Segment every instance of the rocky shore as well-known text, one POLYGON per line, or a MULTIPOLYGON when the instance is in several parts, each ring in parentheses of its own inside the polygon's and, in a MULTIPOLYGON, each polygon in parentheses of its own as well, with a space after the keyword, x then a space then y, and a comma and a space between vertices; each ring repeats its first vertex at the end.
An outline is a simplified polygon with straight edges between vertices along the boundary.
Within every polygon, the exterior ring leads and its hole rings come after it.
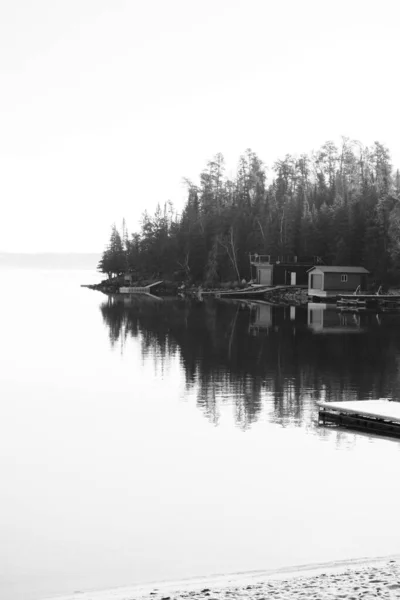
POLYGON ((359 560, 340 563, 299 568, 291 571, 287 569, 271 573, 254 573, 201 579, 116 589, 105 591, 76 593, 70 596, 59 597, 59 600, 235 600, 329 600, 337 599, 356 600, 384 599, 391 600, 400 597, 400 557, 370 561, 359 560))
POLYGON ((272 303, 277 304, 289 304, 296 305, 307 304, 308 300, 308 291, 306 288, 294 287, 278 286, 280 287, 273 288, 265 293, 265 300, 272 303))
MULTIPOLYGON (((217 288, 209 288, 201 286, 189 286, 181 285, 171 282, 164 281, 151 292, 160 296, 192 297, 197 298, 201 296, 218 297, 227 297, 228 294, 239 292, 241 298, 246 299, 246 290, 248 289, 254 292, 257 288, 251 288, 244 284, 236 287, 231 287, 227 285, 217 288)), ((297 305, 306 304, 308 300, 307 289, 298 287, 286 286, 276 286, 271 288, 263 293, 263 299, 274 304, 288 304, 297 305)), ((114 294, 119 292, 119 288, 127 284, 120 278, 115 278, 112 280, 105 280, 97 284, 83 285, 81 286, 108 294, 114 294)), ((143 280, 130 285, 137 287, 144 287, 155 282, 151 280, 143 280)), ((249 294, 250 300, 253 294, 249 294)))

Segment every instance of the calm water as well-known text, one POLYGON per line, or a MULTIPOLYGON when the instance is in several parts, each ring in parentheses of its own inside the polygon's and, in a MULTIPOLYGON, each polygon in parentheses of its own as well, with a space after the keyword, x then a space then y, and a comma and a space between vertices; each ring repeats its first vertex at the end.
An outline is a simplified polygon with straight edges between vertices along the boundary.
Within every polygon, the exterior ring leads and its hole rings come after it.
POLYGON ((30 600, 82 590, 219 573, 225 573, 400 552, 400 481, 398 475, 400 441, 317 427, 316 399, 400 397, 400 317, 344 316, 312 305, 307 309, 274 308, 235 302, 132 301, 110 298, 78 286, 94 278, 90 272, 1 271, 0 350, 0 599, 30 600))

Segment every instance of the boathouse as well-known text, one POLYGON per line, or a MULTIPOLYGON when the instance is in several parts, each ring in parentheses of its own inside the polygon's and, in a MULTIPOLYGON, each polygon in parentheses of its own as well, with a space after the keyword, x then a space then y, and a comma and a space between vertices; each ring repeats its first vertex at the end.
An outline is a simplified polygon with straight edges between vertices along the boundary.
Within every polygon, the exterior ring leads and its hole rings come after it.
POLYGON ((302 286, 307 287, 308 281, 308 271, 313 265, 320 264, 324 264, 321 258, 315 256, 309 257, 287 256, 279 256, 250 254, 250 260, 252 279, 256 281, 258 285, 273 286, 281 285, 294 286, 302 286))
POLYGON ((308 272, 308 296, 315 298, 322 298, 335 297, 340 294, 347 293, 352 293, 358 289, 365 290, 367 285, 367 277, 370 272, 363 267, 343 266, 318 266, 311 267, 308 272))

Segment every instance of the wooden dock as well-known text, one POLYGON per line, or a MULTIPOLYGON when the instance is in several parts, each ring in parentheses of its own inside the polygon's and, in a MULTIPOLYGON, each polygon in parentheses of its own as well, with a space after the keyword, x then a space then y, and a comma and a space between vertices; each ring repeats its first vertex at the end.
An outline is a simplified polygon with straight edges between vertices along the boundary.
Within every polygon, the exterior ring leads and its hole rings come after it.
POLYGON ((377 400, 355 401, 333 402, 317 402, 319 409, 319 416, 318 421, 320 425, 335 425, 361 431, 389 436, 400 437, 400 402, 384 399, 377 400))
POLYGON ((138 287, 140 286, 128 286, 120 287, 119 292, 122 294, 143 294, 152 295, 152 288, 159 285, 163 283, 163 281, 157 281, 159 282, 152 283, 146 286, 138 287))
POLYGON ((266 292, 270 291, 275 288, 271 286, 255 286, 247 288, 232 290, 220 290, 200 291, 201 295, 206 295, 213 296, 217 298, 245 299, 263 299, 266 292))

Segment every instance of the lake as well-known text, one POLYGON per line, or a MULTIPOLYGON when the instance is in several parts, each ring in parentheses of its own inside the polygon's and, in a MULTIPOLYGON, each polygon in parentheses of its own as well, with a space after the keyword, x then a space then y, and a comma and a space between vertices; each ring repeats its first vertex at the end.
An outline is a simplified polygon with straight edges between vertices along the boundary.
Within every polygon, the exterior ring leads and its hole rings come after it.
POLYGON ((319 304, 306 307, 273 307, 256 303, 214 300, 208 302, 111 297, 78 286, 99 279, 93 271, 21 270, 2 269, 1 278, 0 411, 0 597, 9 600, 40 600, 49 596, 138 583, 280 567, 351 558, 381 556, 400 552, 400 481, 398 475, 400 441, 317 426, 316 400, 400 398, 400 315, 340 314, 319 304))

